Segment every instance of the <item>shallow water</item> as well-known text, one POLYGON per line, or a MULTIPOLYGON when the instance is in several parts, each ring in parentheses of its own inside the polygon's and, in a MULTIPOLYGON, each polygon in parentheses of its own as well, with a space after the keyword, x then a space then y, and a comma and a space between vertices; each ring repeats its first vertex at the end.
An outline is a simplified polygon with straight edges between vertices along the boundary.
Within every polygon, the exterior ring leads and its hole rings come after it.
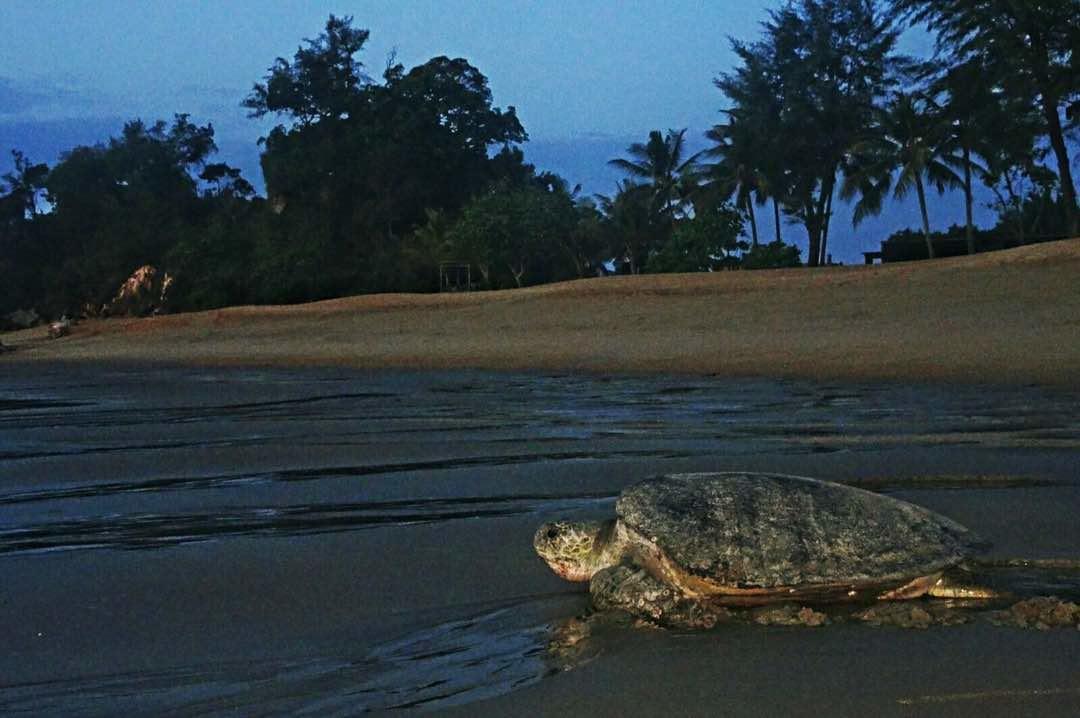
MULTIPOLYGON (((531 530, 553 516, 606 516, 620 487, 655 472, 746 469, 811 475, 863 485, 929 506, 967 524, 993 543, 993 556, 1065 557, 1080 554, 1080 414, 1080 392, 1032 387, 949 387, 672 377, 605 377, 455 372, 361 372, 338 369, 214 369, 0 364, 0 553, 3 656, 0 660, 0 714, 110 715, 126 711, 183 714, 273 713, 343 715, 390 708, 555 709, 557 698, 538 707, 536 697, 586 689, 544 658, 553 627, 586 607, 581 589, 556 580, 531 554, 531 530)), ((654 652, 673 653, 672 666, 693 660, 683 639, 615 630, 595 639, 595 659, 570 674, 631 676, 654 652)), ((1033 573, 1015 577, 1025 590, 1072 595, 1076 581, 1033 573)), ((741 628, 720 640, 755 646, 773 633, 741 628)), ((825 640, 850 647, 868 639, 847 627, 825 640)), ((1056 637, 1051 651, 1080 651, 1080 639, 1056 637)), ((710 640, 694 636, 694 656, 710 640)), ((621 692, 602 705, 617 711, 621 692)))

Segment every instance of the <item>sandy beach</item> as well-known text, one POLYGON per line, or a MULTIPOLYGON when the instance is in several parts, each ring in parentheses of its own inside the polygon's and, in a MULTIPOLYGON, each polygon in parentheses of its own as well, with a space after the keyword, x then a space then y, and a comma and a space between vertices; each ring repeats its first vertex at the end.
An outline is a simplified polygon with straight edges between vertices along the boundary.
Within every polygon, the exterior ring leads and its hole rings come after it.
POLYGON ((294 306, 244 307, 144 319, 121 319, 81 322, 70 337, 49 342, 43 328, 0 335, 0 341, 17 349, 4 362, 50 360, 129 360, 215 364, 276 365, 341 365, 364 368, 471 368, 505 370, 683 373, 741 376, 910 380, 931 379, 970 382, 1080 384, 1080 240, 1068 240, 973 256, 887 265, 705 274, 598 278, 510 291, 442 295, 371 295, 294 306))
MULTIPOLYGON (((973 528, 993 544, 990 556, 1074 557, 1080 545, 1078 392, 1069 388, 624 375, 359 370, 343 367, 303 368, 168 367, 156 364, 30 362, 6 366, 0 395, 0 612, 0 714, 57 716, 294 714, 343 715, 394 708, 458 711, 463 715, 716 715, 1076 715, 1080 630, 1042 631, 992 626, 984 620, 919 631, 848 623, 820 628, 737 625, 694 634, 616 626, 590 637, 574 661, 552 662, 547 649, 564 623, 587 610, 587 593, 553 575, 531 550, 532 532, 544 520, 609 516, 619 489, 659 471, 754 470, 793 473, 852 483, 933 508, 973 528)), ((1080 599, 1080 575, 1026 577, 1031 592, 1080 599)))
MULTIPOLYGON (((610 517, 617 492, 641 478, 662 472, 746 470, 807 475, 861 486, 926 506, 965 524, 988 541, 990 558, 1080 557, 1080 381, 1080 241, 931 263, 817 270, 601 279, 495 294, 359 297, 293 307, 242 308, 148 319, 82 322, 68 338, 49 341, 40 329, 2 335, 17 350, 0 358, 0 713, 6 715, 350 715, 392 709, 469 715, 686 715, 1071 716, 1080 712, 1080 630, 995 627, 977 613, 961 625, 906 630, 847 622, 818 628, 738 624, 694 634, 613 624, 596 630, 567 657, 550 652, 568 622, 589 608, 584 586, 562 582, 535 556, 530 538, 544 520, 610 517)), ((1030 594, 1080 600, 1080 574, 1028 572, 1015 579, 1030 594)))

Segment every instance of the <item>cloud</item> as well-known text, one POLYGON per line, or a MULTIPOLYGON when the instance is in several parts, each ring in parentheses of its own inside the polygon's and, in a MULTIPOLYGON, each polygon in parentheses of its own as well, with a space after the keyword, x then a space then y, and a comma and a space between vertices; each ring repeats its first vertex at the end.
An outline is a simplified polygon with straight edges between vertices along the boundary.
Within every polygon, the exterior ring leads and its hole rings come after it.
POLYGON ((47 100, 47 96, 43 93, 22 85, 23 84, 9 78, 0 77, 0 116, 9 115, 18 115, 38 105, 47 100))
POLYGON ((26 79, 0 76, 0 124, 91 118, 137 117, 170 119, 176 113, 190 113, 195 120, 234 123, 245 118, 247 112, 240 106, 246 91, 235 87, 214 87, 188 84, 175 87, 161 84, 152 91, 130 95, 109 90, 99 86, 90 78, 52 75, 26 79))
POLYGON ((60 117, 69 117, 86 113, 75 111, 75 108, 89 107, 93 104, 91 95, 78 89, 70 82, 58 79, 35 78, 31 80, 0 77, 0 120, 5 122, 60 117))

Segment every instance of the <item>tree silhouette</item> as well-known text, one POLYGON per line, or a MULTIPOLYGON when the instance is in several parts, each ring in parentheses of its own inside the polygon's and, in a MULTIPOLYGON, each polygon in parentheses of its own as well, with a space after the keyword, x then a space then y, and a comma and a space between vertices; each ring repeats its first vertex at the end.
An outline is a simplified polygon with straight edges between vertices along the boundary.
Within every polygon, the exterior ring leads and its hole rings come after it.
POLYGON ((808 265, 815 266, 826 260, 829 223, 838 174, 846 170, 854 144, 864 138, 873 121, 877 99, 893 84, 894 48, 898 34, 891 18, 875 0, 799 0, 771 13, 761 40, 753 44, 731 43, 742 64, 731 73, 721 75, 715 82, 733 104, 728 111, 767 128, 769 139, 758 141, 765 176, 775 196, 782 195, 785 211, 806 226, 809 245, 808 265))
POLYGON ((161 120, 150 124, 137 120, 126 123, 119 135, 93 147, 78 147, 64 155, 45 180, 46 196, 52 208, 50 214, 40 216, 40 240, 53 257, 41 270, 47 312, 73 314, 88 304, 100 306, 135 269, 147 263, 160 267, 172 248, 204 220, 206 207, 200 200, 198 175, 215 149, 213 126, 197 126, 184 114, 176 115, 171 125, 161 120))
POLYGON ((1079 234, 1077 198, 1062 118, 1080 98, 1080 71, 1077 49, 1080 45, 1080 0, 1054 0, 1050 2, 1034 2, 1030 0, 894 0, 894 7, 915 22, 925 23, 938 34, 938 51, 956 65, 977 62, 983 73, 980 82, 988 86, 1000 85, 1006 93, 1038 109, 1042 117, 1043 131, 1055 156, 1068 233, 1079 234))
POLYGON ((613 197, 598 196, 597 200, 605 218, 604 227, 608 245, 617 262, 624 264, 631 274, 638 274, 643 270, 650 255, 660 247, 669 234, 670 224, 658 222, 654 199, 655 195, 650 185, 636 183, 630 180, 624 180, 618 186, 617 191, 613 197))
POLYGON ((651 190, 654 211, 670 224, 684 199, 690 192, 694 181, 696 165, 701 152, 684 159, 686 129, 668 130, 665 136, 657 130, 650 131, 647 143, 632 143, 626 151, 632 159, 620 158, 611 160, 609 164, 643 181, 651 190))
POLYGON ((0 190, 0 221, 13 221, 33 219, 37 214, 37 205, 39 197, 44 189, 49 170, 48 166, 42 163, 34 164, 20 151, 12 150, 14 171, 3 175, 4 186, 0 190))
POLYGON ((939 104, 941 122, 945 134, 942 145, 942 160, 961 173, 961 181, 965 202, 965 238, 968 255, 976 252, 973 216, 973 176, 985 176, 986 169, 975 160, 975 155, 986 156, 988 143, 993 142, 993 114, 995 102, 993 90, 981 81, 981 68, 970 64, 956 67, 946 67, 930 85, 931 92, 943 98, 939 104))
POLYGON ((330 15, 323 32, 314 40, 304 39, 305 46, 298 48, 291 63, 284 58, 278 57, 262 83, 256 83, 251 93, 242 103, 256 117, 272 114, 288 116, 303 124, 310 124, 319 120, 344 119, 353 111, 362 89, 370 80, 363 71, 363 64, 354 57, 361 51, 369 36, 369 30, 352 27, 352 18, 347 16, 340 18, 330 15))
MULTIPOLYGON (((790 179, 787 164, 786 138, 783 120, 783 84, 777 68, 769 64, 774 55, 765 44, 750 45, 732 39, 732 46, 742 63, 730 73, 719 75, 713 84, 732 100, 736 109, 726 110, 730 128, 720 124, 713 130, 729 136, 723 138, 711 137, 720 145, 730 145, 730 150, 718 146, 710 154, 723 157, 728 165, 753 167, 755 194, 759 202, 772 199, 776 242, 782 242, 780 209, 788 196, 790 179)), ((732 175, 729 169, 722 174, 732 175)))
POLYGON ((417 245, 413 242, 406 253, 405 240, 428 222, 428 211, 455 214, 473 198, 499 179, 529 177, 533 173, 512 145, 528 139, 513 107, 502 110, 494 106, 486 77, 465 59, 439 56, 410 69, 391 63, 378 83, 365 75, 357 56, 368 38, 368 31, 352 28, 352 18, 330 17, 322 34, 299 49, 291 62, 279 57, 245 102, 255 115, 273 113, 292 121, 276 126, 265 139, 262 163, 269 199, 280 215, 281 228, 265 256, 267 277, 288 270, 273 257, 289 253, 295 265, 313 268, 305 285, 319 297, 359 292, 407 289, 415 273, 402 268, 417 245))
POLYGON ((757 247, 759 243, 754 204, 762 204, 767 196, 765 191, 770 185, 764 169, 764 156, 759 150, 765 143, 748 123, 739 121, 736 113, 729 113, 728 124, 716 125, 705 134, 716 146, 707 152, 711 155, 719 157, 719 161, 707 169, 718 199, 725 202, 735 197, 735 207, 743 211, 750 222, 752 246, 757 247))
POLYGON ((467 259, 478 267, 485 284, 492 288, 508 285, 517 287, 568 276, 557 266, 563 256, 561 249, 574 229, 577 218, 571 197, 560 182, 546 188, 537 183, 515 188, 504 182, 494 186, 465 206, 459 219, 445 234, 455 256, 467 259), (507 276, 513 284, 499 280, 507 276))
POLYGON ((923 232, 929 257, 935 257, 930 231, 925 189, 927 181, 941 193, 948 187, 960 186, 962 182, 943 159, 949 127, 929 99, 898 91, 884 109, 877 113, 877 121, 868 138, 853 147, 853 157, 841 193, 846 200, 858 195, 853 220, 857 224, 870 215, 880 213, 883 199, 890 189, 895 199, 902 199, 914 188, 919 202, 923 232))

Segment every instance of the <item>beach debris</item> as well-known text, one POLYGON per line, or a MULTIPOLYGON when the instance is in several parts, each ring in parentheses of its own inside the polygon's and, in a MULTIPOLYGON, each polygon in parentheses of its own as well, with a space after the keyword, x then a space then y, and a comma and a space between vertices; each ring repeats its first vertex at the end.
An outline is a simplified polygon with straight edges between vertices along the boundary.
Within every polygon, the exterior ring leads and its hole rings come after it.
POLYGON ((31 328, 41 323, 42 319, 34 309, 18 309, 0 317, 0 329, 11 330, 19 330, 31 328))
POLYGON ((550 640, 547 645, 547 658, 557 670, 565 671, 578 666, 589 653, 593 647, 590 641, 593 623, 586 617, 576 617, 554 624, 551 628, 550 640))
POLYGON ((1073 602, 1064 601, 1056 597, 1039 596, 1015 603, 1006 610, 996 611, 989 614, 989 619, 994 625, 1045 630, 1061 627, 1080 627, 1080 606, 1073 602))
POLYGON ((71 330, 72 322, 65 314, 60 320, 50 323, 48 329, 48 335, 50 339, 56 339, 69 335, 71 330))
MULTIPOLYGON (((581 523, 559 522, 543 524, 534 536, 534 547, 555 573, 571 581, 589 581, 592 603, 597 610, 617 610, 669 627, 708 628, 730 617, 729 608, 794 603, 790 608, 763 610, 759 615, 766 619, 818 626, 828 620, 805 604, 911 599, 926 595, 990 598, 996 595, 984 588, 959 586, 945 574, 984 546, 974 534, 952 520, 904 501, 840 484, 784 475, 730 472, 705 474, 674 474, 652 478, 626 488, 616 503, 616 519, 581 523)), ((908 617, 913 624, 928 620, 916 612, 908 617)))
POLYGON ((945 603, 935 603, 923 601, 915 602, 884 602, 878 603, 852 614, 852 618, 874 626, 887 626, 905 628, 925 629, 932 626, 964 624, 971 620, 971 614, 945 603))
POLYGON ((121 285, 113 299, 102 307, 101 314, 108 316, 126 316, 141 317, 165 312, 167 308, 169 291, 175 279, 167 273, 163 273, 151 265, 143 265, 134 271, 130 277, 121 285))
POLYGON ((758 608, 751 612, 751 618, 753 622, 762 625, 801 626, 816 627, 826 625, 831 622, 826 614, 816 611, 811 607, 794 604, 783 604, 758 608))

